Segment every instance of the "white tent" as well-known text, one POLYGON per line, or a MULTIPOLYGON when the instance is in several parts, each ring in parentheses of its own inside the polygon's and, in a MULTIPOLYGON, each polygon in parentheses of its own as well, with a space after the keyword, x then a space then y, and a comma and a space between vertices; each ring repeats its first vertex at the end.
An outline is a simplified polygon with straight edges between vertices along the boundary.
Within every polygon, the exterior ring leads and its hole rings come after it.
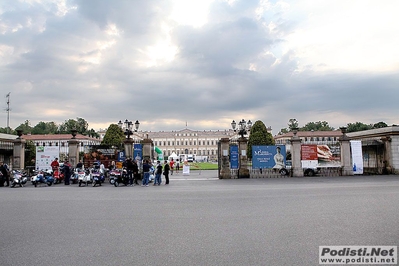
POLYGON ((171 152, 173 153, 168 157, 169 162, 172 158, 174 161, 175 161, 180 158, 179 157, 175 152, 171 152))

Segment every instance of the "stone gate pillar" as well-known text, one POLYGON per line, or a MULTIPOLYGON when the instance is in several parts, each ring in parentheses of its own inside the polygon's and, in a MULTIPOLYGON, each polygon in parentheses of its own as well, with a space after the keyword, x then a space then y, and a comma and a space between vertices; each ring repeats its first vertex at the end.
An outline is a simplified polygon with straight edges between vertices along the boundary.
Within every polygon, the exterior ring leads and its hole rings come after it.
POLYGON ((219 177, 219 179, 231 179, 231 175, 229 159, 229 149, 230 139, 228 138, 221 138, 220 143, 221 143, 219 152, 221 153, 219 157, 220 159, 221 157, 221 167, 219 177))
POLYGON ((354 175, 351 160, 350 140, 349 139, 346 134, 347 127, 341 127, 340 130, 341 128, 342 135, 339 140, 341 145, 341 159, 342 175, 346 176, 350 175, 354 175))
POLYGON ((293 177, 303 177, 304 175, 301 162, 301 144, 302 140, 297 136, 297 130, 299 129, 293 129, 293 136, 291 139, 291 143, 292 169, 292 173, 293 177))
POLYGON ((151 139, 147 138, 142 140, 142 145, 143 145, 142 149, 143 156, 143 160, 148 160, 152 162, 154 156, 153 155, 154 151, 153 146, 153 141, 151 139))
POLYGON ((132 158, 133 160, 133 139, 129 138, 125 139, 123 143, 124 143, 125 154, 125 158, 132 158))
POLYGON ((72 139, 68 141, 68 159, 70 164, 74 167, 76 166, 79 160, 79 151, 80 141, 74 138, 72 138, 72 139))
POLYGON ((384 156, 382 173, 385 174, 391 174, 393 171, 393 167, 392 169, 393 164, 392 149, 392 139, 390 136, 386 136, 381 138, 384 144, 384 156))
POLYGON ((25 166, 24 164, 25 158, 25 148, 26 140, 22 138, 21 139, 22 134, 22 130, 17 130, 17 132, 18 138, 14 140, 13 154, 12 169, 19 170, 23 170, 25 166))
POLYGON ((250 178, 249 170, 247 166, 248 157, 247 156, 247 140, 245 137, 241 137, 238 139, 239 155, 239 161, 238 178, 250 178))

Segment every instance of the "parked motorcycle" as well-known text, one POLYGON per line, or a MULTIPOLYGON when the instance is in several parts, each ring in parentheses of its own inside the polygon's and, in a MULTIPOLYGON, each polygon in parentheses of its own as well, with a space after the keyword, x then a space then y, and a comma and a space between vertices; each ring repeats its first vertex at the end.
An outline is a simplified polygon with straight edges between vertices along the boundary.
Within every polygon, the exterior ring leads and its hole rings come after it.
POLYGON ((117 187, 121 184, 125 185, 126 186, 127 186, 129 182, 128 173, 127 175, 127 170, 125 169, 124 168, 119 176, 118 175, 114 182, 114 186, 117 187))
POLYGON ((11 183, 11 187, 16 187, 14 186, 19 185, 21 187, 22 187, 27 183, 28 179, 26 175, 27 174, 22 173, 21 171, 13 170, 12 173, 11 183))
POLYGON ((116 184, 115 183, 115 181, 119 180, 122 173, 121 170, 117 169, 113 169, 109 171, 109 183, 112 185, 116 184))
POLYGON ((59 170, 56 170, 53 172, 54 184, 58 184, 62 182, 64 179, 64 173, 59 170))
POLYGON ((37 171, 36 175, 32 176, 31 181, 32 179, 32 183, 36 188, 39 183, 44 183, 50 186, 54 183, 54 179, 51 172, 53 171, 49 170, 51 171, 45 171, 39 170, 41 171, 37 171))
POLYGON ((84 172, 82 169, 78 169, 75 171, 75 175, 77 175, 79 187, 83 184, 86 186, 90 183, 92 183, 92 181, 91 174, 89 169, 86 169, 84 172))
POLYGON ((104 175, 103 175, 99 169, 94 169, 91 171, 91 175, 93 183, 92 183, 94 188, 97 184, 101 186, 105 179, 104 175))

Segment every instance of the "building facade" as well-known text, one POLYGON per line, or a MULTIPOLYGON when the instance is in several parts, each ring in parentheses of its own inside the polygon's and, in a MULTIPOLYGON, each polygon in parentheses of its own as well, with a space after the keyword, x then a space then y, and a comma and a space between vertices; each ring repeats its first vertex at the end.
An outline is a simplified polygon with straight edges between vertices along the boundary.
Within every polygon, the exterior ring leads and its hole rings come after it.
POLYGON ((206 160, 207 161, 216 161, 218 157, 218 143, 221 138, 233 138, 238 134, 232 130, 202 130, 197 131, 189 129, 182 129, 184 130, 172 131, 146 132, 139 132, 134 134, 133 138, 143 139, 146 138, 150 138, 153 142, 155 146, 162 150, 164 158, 168 158, 173 152, 179 156, 190 154, 194 155, 195 160, 200 161, 206 160))

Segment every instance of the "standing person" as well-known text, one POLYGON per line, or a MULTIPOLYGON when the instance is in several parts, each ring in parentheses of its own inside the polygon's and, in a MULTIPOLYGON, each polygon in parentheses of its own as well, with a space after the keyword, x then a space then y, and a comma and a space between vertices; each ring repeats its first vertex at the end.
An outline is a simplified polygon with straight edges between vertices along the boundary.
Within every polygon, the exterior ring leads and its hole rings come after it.
POLYGON ((177 159, 176 166, 176 173, 179 173, 180 166, 179 159, 177 159))
POLYGON ((9 170, 7 165, 2 162, 0 162, 0 171, 3 176, 4 179, 0 182, 2 182, 2 184, 0 184, 0 186, 4 186, 4 180, 7 184, 7 186, 10 186, 9 179, 10 179, 9 176, 9 170))
POLYGON ((162 172, 162 168, 163 168, 159 160, 157 162, 155 173, 154 187, 158 182, 158 185, 160 185, 162 181, 161 178, 162 172))
POLYGON ((150 171, 151 165, 148 160, 144 160, 143 165, 143 177, 142 186, 144 186, 148 187, 150 171))
POLYGON ((129 184, 130 186, 134 186, 133 181, 133 174, 134 166, 131 158, 128 158, 126 162, 126 166, 127 174, 129 180, 129 184))
POLYGON ((117 168, 116 167, 115 161, 111 161, 111 164, 109 166, 109 170, 113 170, 117 168))
POLYGON ((133 160, 133 179, 134 181, 133 186, 136 185, 138 185, 139 170, 136 160, 133 160))
POLYGON ((167 161, 165 159, 164 169, 165 181, 165 185, 168 185, 169 183, 169 175, 170 167, 167 161))
POLYGON ((54 172, 58 170, 59 166, 58 158, 56 158, 52 161, 51 165, 50 165, 53 171, 54 172))
POLYGON ((71 163, 70 165, 68 160, 65 160, 63 167, 65 179, 64 181, 64 185, 70 185, 71 169, 72 171, 71 167, 71 163))
POLYGON ((169 164, 170 166, 171 175, 173 175, 174 167, 175 162, 174 162, 173 158, 172 158, 169 164))

